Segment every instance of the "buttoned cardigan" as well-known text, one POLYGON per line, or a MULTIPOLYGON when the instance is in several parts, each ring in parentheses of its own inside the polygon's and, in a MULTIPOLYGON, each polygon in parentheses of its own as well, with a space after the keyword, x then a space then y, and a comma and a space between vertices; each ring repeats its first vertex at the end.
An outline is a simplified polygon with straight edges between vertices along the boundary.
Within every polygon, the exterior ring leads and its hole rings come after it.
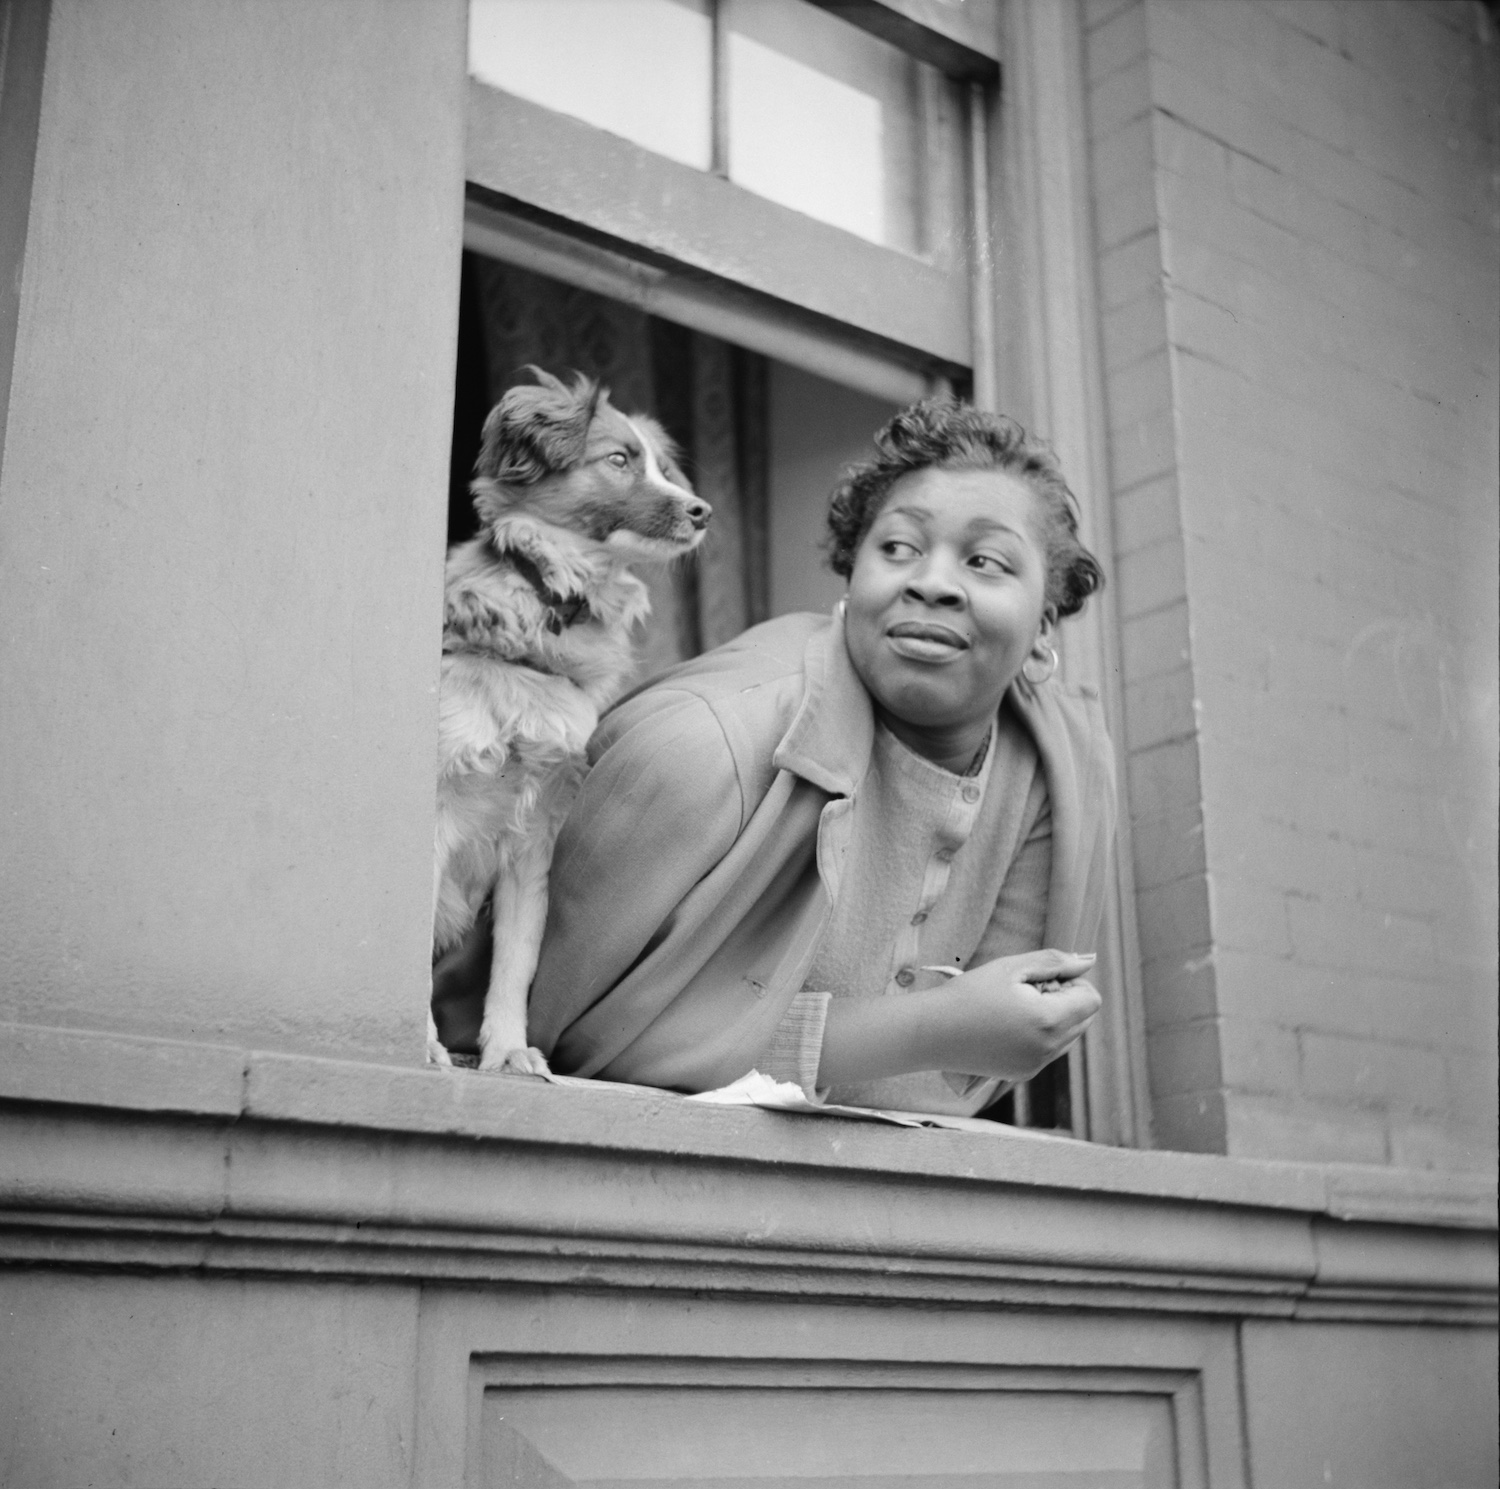
MULTIPOLYGON (((839 616, 783 616, 679 667, 627 697, 604 718, 589 745, 590 771, 560 835, 553 863, 548 926, 531 995, 529 1034, 559 1071, 696 1092, 730 1083, 763 1060, 779 1022, 803 985, 839 890, 853 804, 870 765, 875 726, 872 702, 849 661, 839 616)), ((1115 807, 1113 760, 1096 695, 1051 681, 1036 688, 1018 681, 1004 701, 1031 734, 1045 776, 1052 820, 1052 855, 1044 944, 1071 949, 1093 944, 1105 904, 1115 807)), ((963 961, 984 960, 982 925, 963 961)))

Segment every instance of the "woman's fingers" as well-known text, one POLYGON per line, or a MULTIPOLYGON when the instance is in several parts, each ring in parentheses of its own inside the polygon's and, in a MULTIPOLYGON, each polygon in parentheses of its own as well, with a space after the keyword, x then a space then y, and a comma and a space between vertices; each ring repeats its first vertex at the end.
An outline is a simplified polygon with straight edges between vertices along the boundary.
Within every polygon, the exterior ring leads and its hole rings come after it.
POLYGON ((1038 1021, 1036 1055, 1032 1068, 1026 1078, 1067 1051, 1083 1033, 1101 1005, 1101 997, 1091 985, 1080 980, 1074 980, 1047 991, 1036 989, 1033 1003, 1038 1021))
POLYGON ((1054 981, 1065 982, 1083 975, 1091 970, 1096 960, 1096 954, 1068 952, 1052 948, 1047 948, 1036 952, 1023 954, 1009 959, 1018 980, 1034 983, 1054 981))
POLYGON ((1050 949, 998 959, 972 969, 943 985, 897 999, 835 1000, 829 1011, 820 1081, 832 1084, 846 1069, 838 1046, 845 1042, 853 1052, 859 1030, 850 1029, 851 1039, 844 1041, 844 1026, 860 1019, 883 1021, 910 1016, 900 1032, 906 1048, 920 1045, 925 1068, 1026 1080, 1065 1051, 1080 1036, 1101 1005, 1100 993, 1084 979, 1095 958, 1050 949), (840 1003, 870 1005, 844 1011, 840 1003))
POLYGON ((1086 981, 1074 980, 1044 994, 1046 1008, 1057 1034, 1071 1039, 1078 1032, 1092 1019, 1102 1005, 1102 998, 1095 988, 1086 981))

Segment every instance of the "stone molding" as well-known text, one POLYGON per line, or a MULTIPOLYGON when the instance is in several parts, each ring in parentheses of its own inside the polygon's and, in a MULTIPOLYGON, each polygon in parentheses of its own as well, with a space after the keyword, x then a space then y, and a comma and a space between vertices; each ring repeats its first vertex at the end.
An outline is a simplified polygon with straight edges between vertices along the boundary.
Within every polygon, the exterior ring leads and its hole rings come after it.
POLYGON ((10 1264, 527 1285, 1196 1314, 1487 1324, 1496 1318, 1495 1185, 1485 1176, 1239 1160, 1206 1155, 1122 1150, 1035 1136, 918 1131, 746 1109, 692 1107, 670 1093, 559 1088, 532 1081, 14 1025, 0 1030, 0 1257, 10 1264))

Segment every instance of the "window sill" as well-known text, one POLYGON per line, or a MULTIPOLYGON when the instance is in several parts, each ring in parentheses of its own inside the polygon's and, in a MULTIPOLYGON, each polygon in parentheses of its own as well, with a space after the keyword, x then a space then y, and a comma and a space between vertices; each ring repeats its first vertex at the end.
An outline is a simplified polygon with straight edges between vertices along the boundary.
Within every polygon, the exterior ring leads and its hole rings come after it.
POLYGON ((383 1066, 12 1024, 0 1040, 0 1113, 8 1162, 0 1182, 0 1256, 15 1261, 662 1288, 1296 1316, 1485 1323, 1495 1318, 1495 1185, 1484 1176, 1122 1150, 1020 1134, 972 1135, 687 1103, 670 1093, 559 1088, 525 1078, 383 1066))

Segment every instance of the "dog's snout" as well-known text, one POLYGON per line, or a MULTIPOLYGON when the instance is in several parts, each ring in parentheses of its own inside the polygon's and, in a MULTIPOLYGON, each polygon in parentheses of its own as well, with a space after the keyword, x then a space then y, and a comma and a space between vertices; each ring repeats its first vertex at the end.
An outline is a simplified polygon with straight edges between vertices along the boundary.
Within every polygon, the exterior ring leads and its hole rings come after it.
POLYGON ((695 529, 700 530, 706 528, 712 513, 712 507, 707 503, 697 498, 688 502, 685 509, 687 517, 695 529))

